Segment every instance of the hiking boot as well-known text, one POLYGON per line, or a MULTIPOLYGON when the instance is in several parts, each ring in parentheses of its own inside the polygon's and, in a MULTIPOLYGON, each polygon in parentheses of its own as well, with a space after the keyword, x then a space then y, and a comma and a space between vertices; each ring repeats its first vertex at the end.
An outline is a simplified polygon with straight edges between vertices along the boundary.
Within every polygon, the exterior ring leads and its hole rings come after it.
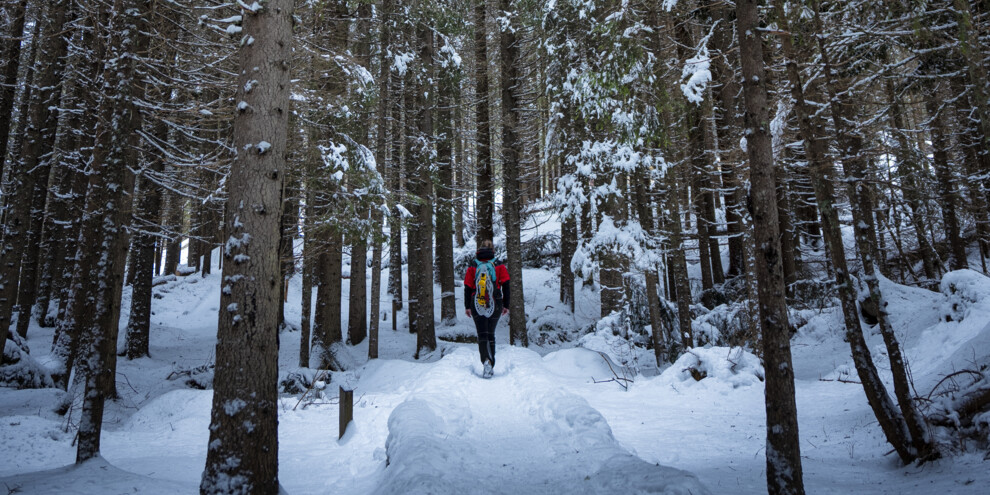
POLYGON ((491 362, 489 361, 485 361, 484 365, 483 378, 491 378, 493 375, 493 366, 491 362))

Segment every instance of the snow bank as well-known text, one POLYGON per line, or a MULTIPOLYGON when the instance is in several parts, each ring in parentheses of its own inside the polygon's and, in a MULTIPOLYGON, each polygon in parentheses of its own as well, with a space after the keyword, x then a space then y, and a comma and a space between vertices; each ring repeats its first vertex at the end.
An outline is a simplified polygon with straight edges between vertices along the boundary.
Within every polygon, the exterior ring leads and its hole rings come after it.
POLYGON ((64 467, 6 478, 2 482, 11 493, 49 494, 54 495, 100 493, 139 493, 153 495, 170 495, 178 493, 193 493, 198 491, 197 486, 141 476, 119 469, 100 457, 96 457, 78 465, 69 465, 64 467))
POLYGON ((380 484, 376 493, 384 494, 449 493, 471 493, 470 487, 462 486, 449 478, 452 453, 444 440, 448 433, 448 424, 443 418, 441 409, 427 400, 406 400, 394 409, 388 420, 389 435, 386 441, 387 467, 385 480, 380 484))
POLYGON ((668 382, 682 382, 689 384, 704 380, 728 384, 733 388, 745 387, 764 381, 764 370, 758 357, 740 348, 718 347, 690 349, 684 354, 670 367, 661 374, 661 380, 668 382))

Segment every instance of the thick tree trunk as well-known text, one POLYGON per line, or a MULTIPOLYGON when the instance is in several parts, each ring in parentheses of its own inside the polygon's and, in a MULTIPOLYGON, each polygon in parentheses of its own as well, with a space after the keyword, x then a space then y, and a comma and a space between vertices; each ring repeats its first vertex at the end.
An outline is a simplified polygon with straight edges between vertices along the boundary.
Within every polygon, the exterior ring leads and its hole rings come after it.
POLYGON ((441 294, 441 323, 446 326, 452 326, 456 324, 458 310, 455 289, 453 231, 453 142, 454 138, 453 119, 453 93, 456 89, 454 82, 449 76, 442 75, 438 107, 437 160, 439 184, 436 189, 437 196, 436 207, 436 251, 437 272, 441 294))
POLYGON ((417 334, 417 344, 415 355, 417 359, 423 354, 436 349, 433 295, 434 258, 433 253, 433 185, 429 171, 432 164, 431 155, 431 146, 433 139, 435 98, 432 83, 435 76, 434 61, 434 34, 433 28, 422 24, 416 28, 416 39, 420 72, 414 82, 415 94, 413 101, 415 130, 407 139, 411 139, 409 146, 411 160, 416 170, 408 180, 413 206, 410 210, 413 214, 409 237, 410 279, 418 282, 410 284, 410 330, 417 334), (411 295, 415 293, 415 305, 411 295))
MULTIPOLYGON (((32 230, 32 218, 36 220, 40 212, 32 212, 35 201, 35 187, 47 190, 51 160, 46 158, 54 146, 58 116, 57 111, 61 87, 58 83, 61 77, 66 41, 61 34, 69 6, 67 0, 63 0, 48 5, 39 33, 38 61, 34 66, 34 83, 37 89, 31 91, 27 106, 28 112, 23 117, 23 144, 14 170, 10 170, 8 183, 4 187, 4 196, 9 205, 5 213, 2 241, 0 245, 0 345, 6 340, 14 305, 18 294, 18 279, 23 278, 25 284, 34 285, 33 270, 21 276, 22 255, 26 252, 37 260, 38 228, 32 230)), ((23 313, 25 321, 30 304, 23 313)))
POLYGON ((766 82, 758 5, 758 0, 737 0, 736 9, 745 105, 744 121, 751 172, 751 198, 755 240, 757 248, 755 269, 758 278, 759 310, 766 375, 766 424, 767 430, 766 451, 767 487, 770 494, 804 494, 795 397, 794 378, 790 347, 790 332, 786 305, 774 177, 774 167, 770 137, 766 82))
MULTIPOLYGON (((529 342, 526 328, 527 318, 525 307, 521 250, 521 199, 520 162, 523 144, 519 127, 522 121, 522 109, 519 103, 518 93, 524 86, 519 72, 521 63, 520 50, 516 35, 518 27, 503 26, 500 34, 501 62, 502 144, 503 189, 505 198, 503 205, 511 294, 510 305, 510 344, 528 347, 529 342)), ((500 7, 503 12, 510 12, 511 0, 501 0, 500 7)))
POLYGON ((97 112, 96 138, 90 163, 89 190, 80 235, 74 284, 69 305, 77 307, 68 311, 77 318, 80 338, 81 374, 85 385, 80 421, 76 462, 82 462, 99 455, 104 405, 106 399, 115 393, 115 362, 119 314, 119 299, 123 284, 124 267, 123 258, 127 245, 126 226, 130 219, 132 182, 126 169, 137 166, 137 153, 134 147, 134 137, 141 124, 141 116, 134 100, 142 94, 136 60, 125 53, 144 53, 148 43, 147 28, 139 25, 150 17, 151 4, 132 0, 117 0, 112 7, 101 3, 98 19, 108 25, 99 27, 110 35, 98 41, 98 54, 105 50, 107 57, 99 56, 95 59, 107 61, 99 76, 97 87, 116 88, 114 92, 101 97, 97 112))
POLYGON ((476 241, 494 240, 493 218, 494 214, 494 191, 491 160, 491 142, 490 125, 487 44, 487 0, 476 0, 473 19, 474 27, 476 78, 475 97, 476 101, 477 149, 476 165, 477 169, 477 206, 476 215, 478 227, 476 241))
POLYGON ((4 173, 4 166, 6 159, 9 133, 11 125, 11 117, 15 102, 21 54, 21 40, 25 27, 27 0, 16 0, 10 3, 6 12, 9 22, 9 30, 5 33, 6 37, 0 49, 0 61, 4 61, 3 83, 0 87, 0 178, 4 173))
POLYGON ((247 108, 235 117, 233 130, 234 142, 238 155, 231 169, 225 231, 228 235, 223 273, 226 284, 221 297, 209 449, 200 489, 201 493, 278 493, 277 378, 278 305, 280 300, 278 250, 289 109, 289 65, 292 37, 293 2, 289 0, 268 0, 257 13, 242 8, 244 35, 253 37, 254 43, 243 44, 240 49, 241 74, 238 79, 238 100, 247 102, 247 108))

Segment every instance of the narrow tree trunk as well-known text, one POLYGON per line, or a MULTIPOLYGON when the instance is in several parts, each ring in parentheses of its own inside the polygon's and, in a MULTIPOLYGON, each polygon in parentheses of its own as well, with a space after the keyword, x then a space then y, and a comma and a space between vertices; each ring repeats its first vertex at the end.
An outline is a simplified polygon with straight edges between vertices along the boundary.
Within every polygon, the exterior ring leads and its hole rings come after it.
POLYGON ((850 86, 840 87, 835 77, 836 72, 825 44, 817 0, 815 6, 815 25, 817 32, 817 40, 826 77, 826 85, 830 109, 842 158, 848 195, 852 206, 855 239, 863 268, 863 277, 868 287, 871 304, 876 308, 878 322, 888 355, 894 384, 894 390, 908 433, 902 437, 909 439, 913 448, 911 454, 926 459, 937 457, 938 453, 927 432, 927 425, 914 403, 907 376, 906 365, 892 327, 880 287, 874 259, 877 250, 875 232, 870 226, 872 203, 865 189, 865 169, 862 151, 864 138, 858 129, 850 128, 847 123, 856 121, 856 106, 848 102, 850 86))
POLYGON ((678 310, 679 336, 684 350, 694 347, 692 322, 690 308, 692 297, 687 268, 687 264, 683 246, 683 238, 679 197, 672 191, 677 191, 677 170, 671 169, 667 174, 668 184, 666 198, 669 217, 666 221, 669 238, 669 248, 668 256, 670 275, 673 280, 672 287, 675 293, 676 303, 678 310))
POLYGON ((317 300, 313 322, 312 349, 316 356, 319 369, 331 369, 335 366, 331 348, 332 344, 342 341, 342 324, 341 320, 342 312, 341 295, 342 237, 339 232, 332 230, 327 233, 324 244, 320 246, 322 250, 318 264, 316 276, 317 284, 317 300))
POLYGON ((318 251, 314 245, 314 210, 313 203, 314 199, 313 184, 310 172, 315 169, 313 153, 311 149, 308 154, 310 163, 307 169, 306 202, 303 230, 305 234, 303 242, 303 255, 302 278, 300 334, 299 366, 305 368, 310 367, 310 349, 312 310, 312 302, 313 288, 317 263, 315 259, 318 251))
POLYGON ((796 407, 793 369, 790 348, 790 332, 785 297, 785 288, 779 237, 780 233, 776 205, 773 156, 770 137, 765 70, 757 0, 737 0, 736 9, 745 105, 744 121, 751 172, 751 193, 756 247, 756 275, 758 279, 759 309, 766 374, 766 453, 767 485, 769 494, 804 494, 796 407))
POLYGON ((164 274, 170 275, 175 274, 181 261, 181 256, 183 200, 177 194, 173 193, 168 195, 168 202, 166 218, 166 232, 170 239, 167 243, 166 248, 166 253, 163 268, 164 274))
MULTIPOLYGON (((127 359, 133 359, 150 356, 150 323, 152 300, 152 288, 156 233, 153 228, 160 220, 161 194, 157 185, 146 178, 141 181, 138 214, 140 230, 134 238, 132 253, 134 258, 132 292, 130 315, 125 332, 125 345, 127 359)), ((150 169, 155 172, 161 172, 163 168, 163 161, 157 158, 151 158, 150 169)))
MULTIPOLYGON (((941 101, 935 97, 925 99, 926 109, 931 119, 930 129, 933 152, 933 166, 935 173, 937 189, 939 195, 946 238, 949 242, 952 258, 951 269, 956 270, 968 268, 968 262, 964 242, 961 236, 958 215, 958 198, 952 172, 948 158, 948 139, 945 129, 944 117, 941 106, 941 101)), ((937 87, 933 93, 938 95, 937 87)))
MULTIPOLYGON (((809 165, 808 169, 815 195, 816 201, 822 217, 823 234, 834 271, 844 319, 847 340, 850 345, 854 364, 870 405, 888 441, 906 463, 912 456, 905 422, 891 400, 875 366, 861 327, 857 304, 857 292, 848 270, 838 214, 835 208, 835 195, 831 179, 834 172, 831 163, 826 156, 827 143, 820 125, 816 125, 812 120, 814 113, 805 100, 802 81, 795 58, 795 52, 790 36, 783 36, 782 42, 795 110, 798 120, 800 137, 805 144, 805 150, 809 165)), ((789 32, 781 0, 776 1, 776 11, 783 30, 789 32)))
POLYGON ((886 82, 886 89, 890 110, 891 123, 898 145, 896 150, 898 175, 901 182, 901 188, 904 199, 910 209, 910 222, 914 229, 918 246, 918 253, 921 260, 926 279, 933 282, 936 278, 935 263, 935 253, 924 235, 928 230, 923 214, 923 205, 919 193, 917 181, 921 171, 915 151, 910 140, 905 134, 905 126, 902 107, 894 89, 893 83, 889 78, 886 82))

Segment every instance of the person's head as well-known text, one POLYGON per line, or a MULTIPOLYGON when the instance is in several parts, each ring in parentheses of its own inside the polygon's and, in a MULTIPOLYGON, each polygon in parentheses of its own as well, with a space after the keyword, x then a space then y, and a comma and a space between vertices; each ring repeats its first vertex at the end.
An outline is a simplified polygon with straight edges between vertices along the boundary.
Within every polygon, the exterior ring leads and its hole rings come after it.
POLYGON ((480 241, 478 249, 476 252, 476 257, 478 260, 485 261, 490 260, 494 258, 494 251, 493 242, 488 239, 480 241))

